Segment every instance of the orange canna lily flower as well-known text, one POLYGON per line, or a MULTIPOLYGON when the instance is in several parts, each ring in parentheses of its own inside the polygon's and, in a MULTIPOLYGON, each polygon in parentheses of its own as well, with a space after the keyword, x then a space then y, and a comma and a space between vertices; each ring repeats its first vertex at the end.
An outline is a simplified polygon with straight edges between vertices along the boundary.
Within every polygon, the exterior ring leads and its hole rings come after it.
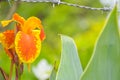
POLYGON ((14 37, 15 39, 14 31, 12 30, 8 30, 2 33, 0 33, 0 40, 4 48, 9 49, 10 49, 14 47, 14 37))
POLYGON ((41 49, 41 40, 42 42, 45 38, 45 36, 44 32, 43 27, 40 20, 39 19, 35 17, 31 17, 26 20, 22 17, 20 16, 16 13, 12 16, 14 17, 10 20, 6 20, 1 22, 4 28, 6 26, 11 22, 14 21, 18 24, 16 24, 17 30, 16 35, 14 40, 14 44, 16 52, 16 53, 18 56, 21 62, 27 63, 31 63, 39 56, 41 49), (36 30, 34 29, 39 28, 36 30))
POLYGON ((13 50, 14 46, 14 41, 15 35, 14 34, 14 30, 8 30, 2 33, 0 33, 0 41, 2 44, 7 54, 10 58, 11 59, 13 59, 13 55, 10 51, 9 53, 9 50, 13 50))

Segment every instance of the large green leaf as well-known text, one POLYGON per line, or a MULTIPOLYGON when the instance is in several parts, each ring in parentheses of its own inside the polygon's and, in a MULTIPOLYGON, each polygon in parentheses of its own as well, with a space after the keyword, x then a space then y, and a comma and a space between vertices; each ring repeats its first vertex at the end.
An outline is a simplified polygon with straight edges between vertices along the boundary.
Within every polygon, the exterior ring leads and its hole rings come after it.
POLYGON ((115 7, 112 11, 109 16, 106 24, 98 40, 95 48, 94 53, 83 74, 81 77, 81 80, 120 80, 120 40, 118 28, 117 17, 117 8, 115 7))
POLYGON ((61 36, 62 42, 62 50, 61 59, 58 71, 56 78, 56 80, 79 80, 80 76, 82 72, 82 69, 80 61, 78 55, 77 49, 73 40, 70 38, 66 36, 61 35, 63 36, 61 36))
POLYGON ((55 61, 54 67, 50 76, 49 80, 56 80, 56 75, 57 71, 56 67, 56 63, 55 61))
POLYGON ((52 72, 50 76, 50 79, 48 80, 55 80, 56 78, 56 70, 53 68, 52 72))

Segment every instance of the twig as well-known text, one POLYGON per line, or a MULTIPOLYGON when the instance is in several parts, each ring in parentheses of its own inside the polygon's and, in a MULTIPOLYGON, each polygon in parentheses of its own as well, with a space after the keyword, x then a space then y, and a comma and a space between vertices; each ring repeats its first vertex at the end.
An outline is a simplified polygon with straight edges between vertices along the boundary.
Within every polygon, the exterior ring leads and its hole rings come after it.
POLYGON ((15 1, 15 2, 11 8, 10 8, 8 13, 6 19, 10 19, 15 12, 19 5, 20 1, 21 0, 19 0, 15 1))
MULTIPOLYGON (((5 19, 6 20, 11 19, 12 15, 14 14, 20 3, 20 0, 15 1, 14 3, 8 11, 8 13, 5 19)), ((1 29, 2 26, 0 24, 0 30, 2 31, 6 29, 6 27, 1 29)))
POLYGON ((7 75, 3 70, 4 69, 0 68, 0 71, 3 76, 5 80, 8 80, 8 76, 7 75))

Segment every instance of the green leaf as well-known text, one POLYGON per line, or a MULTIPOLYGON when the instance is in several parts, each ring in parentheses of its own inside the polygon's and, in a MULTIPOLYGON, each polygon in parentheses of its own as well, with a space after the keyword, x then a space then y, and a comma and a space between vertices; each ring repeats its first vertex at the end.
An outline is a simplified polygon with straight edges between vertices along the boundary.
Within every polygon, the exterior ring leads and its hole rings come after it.
POLYGON ((57 77, 56 75, 56 80, 79 80, 80 76, 82 72, 82 69, 80 61, 78 55, 77 49, 75 44, 73 40, 74 39, 72 39, 69 37, 61 35, 62 43, 62 51, 60 64, 58 70, 57 77))
POLYGON ((50 76, 50 79, 48 80, 55 80, 56 78, 57 69, 56 68, 56 63, 55 61, 54 67, 50 76))
POLYGON ((93 54, 91 59, 86 68, 81 77, 81 80, 120 80, 120 40, 118 28, 117 17, 117 8, 115 7, 112 12, 111 12, 109 16, 106 24, 98 40, 93 54))
POLYGON ((50 79, 48 80, 55 80, 56 78, 56 70, 53 68, 52 72, 50 76, 50 79))

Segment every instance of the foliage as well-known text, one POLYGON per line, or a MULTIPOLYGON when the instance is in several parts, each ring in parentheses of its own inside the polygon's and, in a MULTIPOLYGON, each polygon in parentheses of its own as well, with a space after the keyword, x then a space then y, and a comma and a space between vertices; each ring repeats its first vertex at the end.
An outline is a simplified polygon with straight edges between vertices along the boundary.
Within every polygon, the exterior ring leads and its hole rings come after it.
POLYGON ((58 72, 56 78, 56 80, 64 80, 62 79, 69 80, 74 80, 72 79, 77 80, 79 79, 79 77, 83 71, 82 69, 81 62, 80 63, 77 51, 75 44, 71 38, 70 40, 70 38, 65 36, 61 36, 62 44, 62 51, 61 60, 59 66, 58 72))
MULTIPOLYGON (((18 13, 25 18, 27 18, 31 16, 36 16, 40 18, 43 23, 41 24, 43 24, 45 28, 44 28, 46 35, 47 36, 45 41, 43 43, 40 56, 37 59, 32 65, 31 67, 38 64, 37 63, 43 58, 46 58, 49 62, 49 63, 53 64, 55 60, 56 62, 57 60, 57 64, 59 64, 60 56, 60 40, 58 34, 63 34, 71 36, 74 39, 77 46, 80 59, 83 70, 85 69, 88 62, 91 57, 93 50, 94 45, 100 31, 103 25, 103 23, 108 13, 106 12, 96 11, 86 10, 68 6, 62 5, 58 5, 56 4, 53 8, 51 3, 31 3, 21 2, 19 6, 16 11, 18 13)), ((10 1, 11 7, 7 1, 7 3, 2 0, 0 0, 0 20, 4 20, 10 11, 9 9, 13 6, 14 2, 10 1)), ((3 50, 3 49, 0 45, 0 67, 2 67, 5 71, 5 72, 9 73, 9 70, 10 62, 8 58, 8 57, 3 50)), ((102 7, 98 0, 64 0, 64 1, 73 3, 77 3, 83 5, 98 7, 102 7)), ((26 79, 33 80, 37 80, 33 73, 28 71, 25 64, 25 66, 24 71, 22 76, 22 80, 28 80, 26 79), (28 77, 29 75, 29 79, 28 77)), ((10 24, 10 27, 6 28, 1 28, 0 26, 0 32, 1 32, 7 29, 11 29, 12 28, 12 24, 10 24)))
POLYGON ((118 25, 117 20, 118 22, 117 12, 117 8, 115 5, 115 7, 109 16, 105 25, 104 29, 102 31, 100 36, 99 36, 98 40, 94 49, 94 53, 93 53, 91 58, 87 66, 83 72, 79 71, 79 69, 82 66, 79 66, 79 68, 74 68, 75 67, 78 67, 76 65, 72 64, 72 62, 77 63, 75 64, 79 63, 79 59, 72 57, 75 56, 77 54, 75 50, 72 50, 75 48, 70 48, 75 46, 73 45, 69 45, 73 43, 72 41, 70 42, 71 39, 69 37, 63 36, 62 37, 62 48, 63 48, 61 60, 59 68, 57 74, 59 75, 57 75, 55 80, 63 80, 63 79, 67 80, 71 80, 75 79, 75 80, 79 80, 74 77, 78 75, 80 76, 80 80, 111 80, 119 80, 120 78, 119 73, 120 75, 120 65, 119 61, 120 57, 120 39, 118 25), (83 74, 76 74, 77 72, 81 72, 83 74), (72 66, 69 65, 69 64, 69 60, 72 65, 72 66), (66 67, 68 64, 69 66, 70 67, 66 67), (72 56, 70 56, 71 54, 72 53, 73 53, 72 56), (74 70, 75 69, 76 69, 78 70, 74 70), (65 49, 65 53, 64 51, 65 49), (73 72, 75 71, 75 73, 73 72), (70 58, 70 61, 69 59, 70 58))
POLYGON ((81 78, 81 80, 86 80, 90 79, 94 80, 98 79, 96 80, 119 80, 119 78, 120 78, 118 74, 120 74, 119 69, 120 71, 120 65, 119 61, 120 57, 120 38, 119 34, 118 25, 117 20, 118 22, 117 12, 117 8, 115 7, 111 13, 103 30, 99 38, 95 47, 94 52, 89 63, 84 72, 81 78))

